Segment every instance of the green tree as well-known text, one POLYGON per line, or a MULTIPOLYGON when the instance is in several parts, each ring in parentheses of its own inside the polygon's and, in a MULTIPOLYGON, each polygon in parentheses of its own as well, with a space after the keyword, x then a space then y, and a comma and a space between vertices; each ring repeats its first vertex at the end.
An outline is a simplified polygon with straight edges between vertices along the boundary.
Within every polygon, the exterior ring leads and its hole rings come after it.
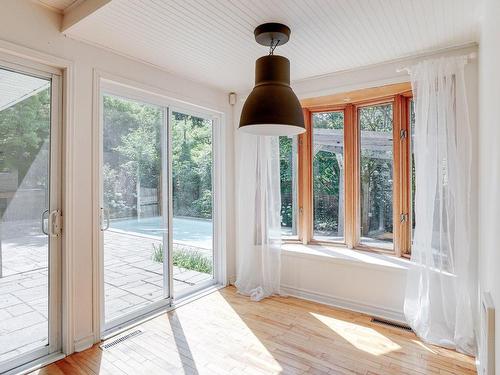
POLYGON ((174 112, 172 118, 172 154, 173 192, 174 214, 180 216, 188 216, 204 218, 211 218, 212 212, 212 126, 211 121, 180 113, 174 112))
MULTIPOLYGON (((161 141, 166 135, 162 133, 163 123, 163 112, 161 108, 111 96, 104 96, 104 142, 103 149, 106 166, 105 170, 105 197, 114 208, 114 217, 130 217, 131 211, 141 207, 141 196, 137 194, 144 188, 157 189, 159 203, 161 199, 162 152, 161 141)), ((212 126, 210 121, 197 117, 173 112, 169 124, 169 132, 171 139, 174 215, 204 218, 212 218, 212 126)))
POLYGON ((157 189, 159 202, 159 192, 161 173, 161 129, 163 125, 163 110, 158 107, 137 102, 106 95, 103 100, 104 107, 103 148, 105 166, 104 171, 104 187, 109 190, 104 192, 107 205, 111 208, 111 217, 118 217, 130 216, 134 210, 136 215, 140 215, 141 201, 141 188, 148 188, 157 189))
POLYGON ((280 181, 281 203, 281 217, 282 225, 288 227, 292 227, 293 217, 293 175, 293 164, 292 160, 293 154, 293 138, 285 136, 280 136, 279 139, 280 165, 280 181))
MULTIPOLYGON (((32 96, 5 109, 0 112, 0 171, 17 171, 19 182, 23 180, 36 157, 41 151, 46 141, 48 141, 50 132, 50 89, 48 88, 32 96)), ((39 176, 38 185, 45 185, 47 176, 44 174, 39 176)), ((48 146, 45 152, 48 153, 48 146)), ((46 158, 48 162, 48 154, 46 158)))

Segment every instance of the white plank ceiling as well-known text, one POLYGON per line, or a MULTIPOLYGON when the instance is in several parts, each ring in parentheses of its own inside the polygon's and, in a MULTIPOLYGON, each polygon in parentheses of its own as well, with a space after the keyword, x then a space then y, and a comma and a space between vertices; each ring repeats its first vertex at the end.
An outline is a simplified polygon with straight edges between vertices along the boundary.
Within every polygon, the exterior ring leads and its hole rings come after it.
POLYGON ((253 84, 255 58, 268 53, 266 48, 254 42, 253 29, 263 22, 281 22, 290 26, 292 31, 290 42, 275 51, 291 60, 292 80, 298 80, 460 45, 476 41, 481 0, 202 0, 113 0, 66 31, 69 36, 111 49, 117 52, 155 65, 179 75, 229 91, 236 91, 251 88, 253 84))

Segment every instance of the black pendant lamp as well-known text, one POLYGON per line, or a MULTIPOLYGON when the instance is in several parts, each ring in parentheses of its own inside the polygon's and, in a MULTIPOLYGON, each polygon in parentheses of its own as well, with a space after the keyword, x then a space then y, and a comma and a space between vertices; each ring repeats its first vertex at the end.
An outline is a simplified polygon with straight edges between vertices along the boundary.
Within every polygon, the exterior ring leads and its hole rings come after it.
POLYGON ((290 29, 285 25, 277 23, 266 23, 257 27, 254 32, 256 41, 260 44, 270 47, 269 55, 261 57, 256 61, 255 76, 255 87, 247 98, 243 107, 240 120, 239 129, 245 132, 257 135, 290 136, 305 132, 305 127, 302 109, 299 100, 290 87, 290 63, 288 59, 282 56, 274 55, 274 50, 278 45, 282 45, 289 41, 290 29))

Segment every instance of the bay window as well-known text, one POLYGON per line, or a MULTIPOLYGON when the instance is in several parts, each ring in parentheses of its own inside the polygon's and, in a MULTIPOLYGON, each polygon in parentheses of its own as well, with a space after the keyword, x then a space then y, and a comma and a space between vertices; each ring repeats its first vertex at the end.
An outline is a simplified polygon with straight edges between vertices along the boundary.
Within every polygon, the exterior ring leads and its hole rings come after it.
POLYGON ((411 144, 414 120, 412 94, 409 82, 302 101, 303 109, 307 131, 295 138, 280 137, 282 212, 282 226, 285 239, 299 241, 304 244, 327 243, 359 249, 393 253, 404 257, 410 253, 412 233, 414 225, 414 164, 411 144))

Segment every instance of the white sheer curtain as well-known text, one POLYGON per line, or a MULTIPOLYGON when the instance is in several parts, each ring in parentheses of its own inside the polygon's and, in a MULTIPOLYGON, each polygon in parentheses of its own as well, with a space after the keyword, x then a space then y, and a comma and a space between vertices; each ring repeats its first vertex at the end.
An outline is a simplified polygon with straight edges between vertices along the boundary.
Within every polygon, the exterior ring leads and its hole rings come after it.
POLYGON ((278 137, 248 135, 239 133, 239 159, 238 172, 239 176, 237 190, 238 198, 238 222, 237 255, 238 271, 235 285, 240 293, 250 296, 252 300, 258 301, 273 294, 279 294, 280 281, 281 253, 281 234, 280 211, 281 204, 280 189, 279 143, 278 137))
POLYGON ((470 194, 471 158, 471 140, 469 117, 465 92, 464 67, 467 62, 467 57, 452 57, 421 62, 410 70, 415 104, 415 128, 414 145, 416 184, 415 213, 416 225, 412 247, 411 264, 408 274, 404 310, 406 318, 413 329, 425 341, 471 354, 475 354, 475 344, 472 301, 475 287, 473 252, 471 248, 470 194))

